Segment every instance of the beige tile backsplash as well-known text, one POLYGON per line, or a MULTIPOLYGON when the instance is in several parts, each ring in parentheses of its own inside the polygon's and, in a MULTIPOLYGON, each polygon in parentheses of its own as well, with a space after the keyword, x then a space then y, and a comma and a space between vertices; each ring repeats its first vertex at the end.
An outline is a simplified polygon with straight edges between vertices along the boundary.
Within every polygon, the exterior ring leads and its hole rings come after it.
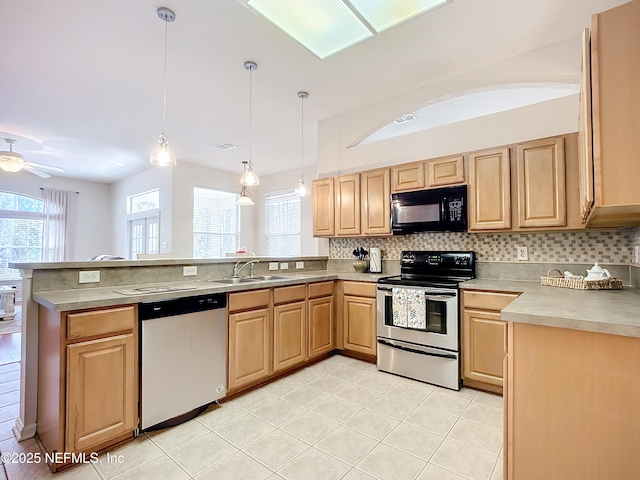
POLYGON ((573 264, 600 262, 604 264, 629 264, 632 260, 633 246, 640 245, 640 228, 611 230, 597 230, 573 232, 523 233, 501 234, 471 234, 463 232, 425 232, 400 236, 373 238, 339 238, 329 239, 329 259, 353 259, 352 251, 359 246, 381 248, 383 260, 399 260, 402 250, 467 250, 476 251, 478 262, 516 262, 516 246, 528 246, 529 262, 573 264))

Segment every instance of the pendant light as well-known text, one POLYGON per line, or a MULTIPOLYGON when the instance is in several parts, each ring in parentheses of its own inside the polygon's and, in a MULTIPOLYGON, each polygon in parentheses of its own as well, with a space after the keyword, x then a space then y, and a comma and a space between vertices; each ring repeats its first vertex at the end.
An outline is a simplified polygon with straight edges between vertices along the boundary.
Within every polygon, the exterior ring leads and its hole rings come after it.
POLYGON ((309 187, 305 184, 304 177, 304 166, 303 162, 304 154, 304 101, 308 96, 308 92, 301 91, 296 94, 301 100, 301 176, 298 183, 297 187, 295 189, 295 194, 300 197, 304 197, 310 195, 310 191, 309 187))
POLYGON ((163 89, 163 131, 159 138, 158 145, 152 152, 150 156, 150 163, 159 166, 176 166, 176 157, 169 147, 169 142, 165 135, 164 131, 166 124, 166 83, 167 61, 167 49, 168 23, 174 21, 176 17, 175 13, 167 7, 159 7, 156 14, 165 22, 165 35, 163 89))
POLYGON ((249 158, 248 162, 244 161, 243 164, 244 170, 240 182, 242 186, 255 186, 259 185, 259 178, 253 170, 252 159, 252 72, 257 69, 257 63, 250 61, 246 61, 244 64, 244 68, 249 71, 250 78, 249 93, 249 158))
MULTIPOLYGON (((237 205, 242 206, 251 206, 256 204, 251 200, 251 196, 246 186, 242 186, 240 196, 236 202, 237 205)), ((246 167, 247 161, 243 161, 243 167, 246 172, 246 167)))

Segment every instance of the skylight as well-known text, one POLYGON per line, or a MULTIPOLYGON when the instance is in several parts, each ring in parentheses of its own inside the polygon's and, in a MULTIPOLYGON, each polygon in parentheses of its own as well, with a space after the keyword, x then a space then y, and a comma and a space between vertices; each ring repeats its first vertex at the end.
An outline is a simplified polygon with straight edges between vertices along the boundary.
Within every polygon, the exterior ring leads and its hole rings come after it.
POLYGON ((249 0, 247 4, 314 54, 322 59, 404 21, 450 2, 450 0, 249 0))

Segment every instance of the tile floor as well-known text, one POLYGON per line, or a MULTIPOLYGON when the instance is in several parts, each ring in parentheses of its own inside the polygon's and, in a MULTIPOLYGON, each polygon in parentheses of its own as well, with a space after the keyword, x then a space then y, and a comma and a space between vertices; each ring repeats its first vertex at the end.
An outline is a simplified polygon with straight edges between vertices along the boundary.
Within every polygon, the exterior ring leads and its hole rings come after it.
MULTIPOLYGON (((104 455, 98 465, 86 464, 52 476, 44 465, 5 464, 8 480, 44 479, 73 480, 185 479, 208 480, 330 480, 334 479, 355 480, 502 480, 502 398, 470 389, 456 392, 379 372, 370 364, 338 355, 230 401, 211 408, 201 416, 177 427, 144 435, 112 452, 123 462, 108 462, 104 455)), ((37 452, 38 448, 33 438, 20 444, 11 437, 0 442, 1 452, 37 452)), ((10 376, 14 369, 1 374, 10 376)))

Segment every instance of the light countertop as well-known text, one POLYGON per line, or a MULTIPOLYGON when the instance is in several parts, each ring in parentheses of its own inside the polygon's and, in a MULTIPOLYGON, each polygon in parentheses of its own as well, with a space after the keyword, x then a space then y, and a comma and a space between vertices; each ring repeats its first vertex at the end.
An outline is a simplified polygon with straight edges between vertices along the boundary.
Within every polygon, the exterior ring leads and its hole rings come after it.
POLYGON ((475 279, 462 284, 460 288, 519 293, 522 294, 501 311, 501 318, 506 321, 518 322, 634 337, 640 337, 640 291, 627 286, 622 290, 579 290, 547 286, 543 286, 538 282, 486 279, 475 279))
POLYGON ((280 272, 275 276, 287 278, 280 279, 232 284, 218 283, 205 279, 186 281, 175 281, 163 283, 151 283, 143 285, 129 285, 41 292, 33 292, 33 299, 38 303, 50 309, 58 311, 66 311, 172 299, 184 297, 216 293, 251 290, 292 285, 303 283, 333 280, 349 280, 365 282, 375 282, 382 277, 389 276, 389 274, 379 274, 339 272, 321 270, 295 273, 284 273, 280 272), (186 289, 166 292, 132 295, 122 294, 117 291, 125 291, 137 288, 154 286, 165 286, 180 287, 186 289))

